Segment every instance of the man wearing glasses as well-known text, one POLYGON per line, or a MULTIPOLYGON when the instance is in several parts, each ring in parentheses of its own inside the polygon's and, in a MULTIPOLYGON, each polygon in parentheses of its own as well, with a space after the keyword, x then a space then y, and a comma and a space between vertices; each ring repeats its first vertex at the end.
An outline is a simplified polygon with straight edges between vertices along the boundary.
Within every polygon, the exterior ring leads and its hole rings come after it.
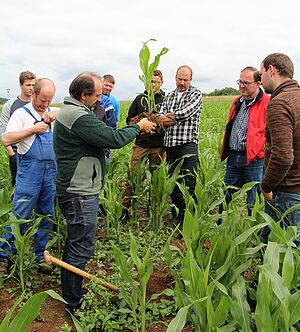
MULTIPOLYGON (((249 66, 241 71, 240 77, 237 81, 241 95, 236 98, 233 102, 230 109, 228 122, 224 134, 221 155, 222 162, 227 158, 226 171, 224 181, 227 186, 232 186, 240 188, 246 183, 254 181, 261 182, 263 174, 263 165, 265 138, 264 132, 266 124, 266 107, 270 98, 261 88, 260 77, 259 71, 253 67, 249 66)), ((256 197, 256 193, 259 189, 259 183, 251 188, 247 193, 247 203, 248 213, 250 216, 256 197)), ((227 188, 225 195, 226 204, 229 204, 236 189, 227 188)), ((220 206, 220 214, 224 207, 220 206)))

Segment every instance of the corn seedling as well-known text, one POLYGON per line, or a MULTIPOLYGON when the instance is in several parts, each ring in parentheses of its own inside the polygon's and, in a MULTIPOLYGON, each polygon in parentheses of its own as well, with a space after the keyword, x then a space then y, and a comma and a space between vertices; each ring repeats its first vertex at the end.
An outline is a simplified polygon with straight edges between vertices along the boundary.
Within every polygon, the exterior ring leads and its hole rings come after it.
POLYGON ((156 167, 152 173, 149 195, 149 199, 150 207, 149 205, 150 215, 150 223, 152 230, 159 230, 163 225, 163 221, 166 215, 169 210, 170 205, 168 202, 168 197, 172 192, 180 175, 179 175, 182 162, 177 165, 172 175, 169 177, 168 173, 169 167, 165 162, 163 162, 156 167))
POLYGON ((295 324, 299 324, 300 318, 300 290, 295 285, 293 281, 295 277, 295 261, 299 260, 299 256, 297 249, 293 249, 292 243, 285 246, 280 245, 274 242, 269 242, 263 257, 263 263, 260 267, 260 271, 256 297, 257 303, 255 314, 255 319, 256 327, 258 332, 269 331, 275 331, 279 330, 288 332, 295 324))
POLYGON ((150 255, 150 247, 146 252, 145 256, 141 259, 138 257, 137 242, 131 231, 130 234, 131 238, 130 245, 130 250, 131 260, 128 262, 125 257, 124 253, 117 247, 113 247, 113 252, 121 277, 123 281, 120 287, 120 295, 125 301, 130 308, 130 312, 134 320, 135 328, 136 332, 140 331, 145 332, 146 324, 146 310, 147 306, 146 295, 146 287, 153 270, 153 264, 149 257, 150 255), (134 267, 136 268, 138 281, 134 276, 133 272, 134 267))
POLYGON ((142 159, 144 160, 139 160, 134 171, 130 172, 129 173, 128 180, 132 188, 133 192, 131 203, 131 216, 134 221, 137 221, 138 210, 142 205, 144 199, 148 197, 148 192, 147 183, 149 183, 149 181, 147 181, 146 160, 147 159, 142 159))
POLYGON ((146 92, 145 96, 144 96, 148 107, 147 107, 149 112, 155 112, 158 105, 155 105, 155 101, 154 97, 155 93, 155 88, 152 87, 151 82, 152 77, 154 72, 157 68, 159 64, 161 56, 162 56, 168 52, 168 48, 164 47, 160 52, 160 53, 155 56, 154 60, 151 64, 149 63, 150 57, 150 51, 147 45, 150 41, 156 41, 155 39, 151 39, 146 42, 144 42, 139 54, 140 66, 142 73, 139 78, 143 83, 145 87, 146 92))
MULTIPOLYGON (((39 226, 40 222, 43 217, 38 217, 34 222, 28 221, 24 221, 22 222, 32 223, 27 228, 24 233, 25 234, 21 234, 20 227, 20 223, 16 223, 17 219, 12 213, 11 218, 12 222, 10 227, 15 240, 14 241, 14 245, 16 249, 16 255, 13 255, 14 265, 18 270, 20 281, 21 290, 23 291, 25 290, 24 267, 24 263, 27 256, 32 262, 32 241, 37 230, 39 226)), ((28 274, 32 273, 32 263, 27 270, 28 274)))
POLYGON ((118 243, 120 243, 120 226, 122 215, 122 204, 119 199, 120 195, 118 186, 116 180, 118 181, 118 178, 113 178, 111 179, 107 179, 103 188, 102 194, 100 198, 100 201, 104 208, 106 214, 105 218, 106 230, 106 236, 109 237, 115 235, 117 239, 118 243))

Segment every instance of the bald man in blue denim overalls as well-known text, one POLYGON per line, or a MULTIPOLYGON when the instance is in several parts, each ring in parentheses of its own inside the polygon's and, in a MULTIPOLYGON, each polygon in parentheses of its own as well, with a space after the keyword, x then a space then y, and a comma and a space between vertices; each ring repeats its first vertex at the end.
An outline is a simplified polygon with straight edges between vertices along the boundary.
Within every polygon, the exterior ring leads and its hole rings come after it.
MULTIPOLYGON (((17 218, 29 220, 33 208, 38 215, 48 216, 41 220, 40 224, 34 238, 34 246, 33 251, 38 262, 42 262, 44 258, 43 253, 47 244, 54 217, 55 180, 56 169, 55 158, 52 141, 52 133, 51 124, 55 119, 57 110, 51 111, 49 107, 55 92, 55 88, 54 84, 51 80, 43 78, 44 79, 38 79, 34 87, 34 91, 32 102, 14 112, 7 125, 6 132, 2 138, 3 145, 8 146, 12 144, 17 144, 18 159, 18 167, 15 190, 13 199, 14 205, 13 210, 17 218)), ((10 253, 15 253, 14 238, 10 227, 7 227, 5 232, 2 237, 8 242, 1 242, 0 248, 5 251, 0 251, 0 259, 4 259, 10 260, 10 253)), ((27 225, 23 224, 20 225, 21 235, 25 232, 27 225)))

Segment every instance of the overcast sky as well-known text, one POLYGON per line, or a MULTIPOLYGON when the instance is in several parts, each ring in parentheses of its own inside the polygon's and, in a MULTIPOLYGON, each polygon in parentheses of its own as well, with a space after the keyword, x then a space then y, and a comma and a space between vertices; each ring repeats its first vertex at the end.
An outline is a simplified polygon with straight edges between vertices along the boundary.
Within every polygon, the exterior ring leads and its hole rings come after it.
POLYGON ((68 94, 68 88, 73 78, 83 71, 93 71, 101 74, 112 73, 116 79, 116 85, 113 94, 121 100, 133 99, 137 93, 143 91, 143 86, 137 77, 140 73, 138 54, 144 42, 151 38, 158 39, 149 45, 152 56, 156 54, 164 47, 169 48, 169 52, 161 58, 159 67, 164 73, 164 87, 167 92, 175 88, 174 78, 177 67, 183 64, 190 65, 194 71, 193 84, 204 92, 208 92, 228 86, 237 87, 235 83, 241 69, 248 65, 259 66, 264 57, 273 52, 283 52, 290 56, 295 66, 295 79, 300 79, 300 0, 253 0, 249 1, 233 0, 175 0, 169 1, 122 0, 118 1, 82 0, 54 0, 50 1, 26 0, 3 0, 1 6, 0 33, 0 97, 7 97, 7 88, 10 88, 9 98, 19 94, 18 78, 20 71, 31 70, 39 77, 48 77, 55 81, 57 91, 54 101, 59 102, 68 94))

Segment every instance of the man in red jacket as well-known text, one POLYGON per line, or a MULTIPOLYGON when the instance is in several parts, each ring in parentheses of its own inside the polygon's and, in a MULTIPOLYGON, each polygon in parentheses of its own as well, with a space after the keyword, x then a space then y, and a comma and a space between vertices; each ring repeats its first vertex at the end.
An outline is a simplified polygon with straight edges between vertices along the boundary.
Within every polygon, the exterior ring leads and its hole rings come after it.
MULTIPOLYGON (((226 171, 224 181, 226 185, 234 186, 240 188, 246 183, 254 181, 261 182, 263 174, 263 165, 265 138, 264 132, 266 124, 266 107, 270 98, 260 87, 260 78, 259 71, 253 67, 249 66, 241 71, 240 77, 237 81, 241 95, 234 100, 230 109, 229 117, 224 136, 221 153, 221 159, 223 162, 228 156, 226 167, 226 171)), ((259 183, 247 192, 247 200, 248 212, 250 216, 256 197, 256 193, 259 189, 259 183)), ((227 189, 225 197, 227 205, 231 200, 235 189, 227 189)))

